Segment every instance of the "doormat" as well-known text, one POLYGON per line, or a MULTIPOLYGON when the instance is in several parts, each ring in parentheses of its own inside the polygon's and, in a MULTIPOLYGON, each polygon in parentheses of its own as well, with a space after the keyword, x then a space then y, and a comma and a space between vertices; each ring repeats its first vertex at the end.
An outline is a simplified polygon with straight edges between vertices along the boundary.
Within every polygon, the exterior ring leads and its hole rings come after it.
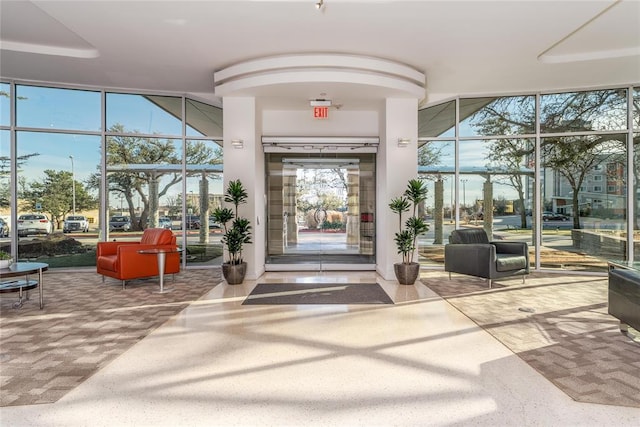
POLYGON ((278 283, 266 284, 262 283, 257 285, 244 301, 242 305, 265 305, 292 304, 296 305, 309 304, 394 304, 392 300, 378 283, 360 283, 356 284, 334 283, 278 283))

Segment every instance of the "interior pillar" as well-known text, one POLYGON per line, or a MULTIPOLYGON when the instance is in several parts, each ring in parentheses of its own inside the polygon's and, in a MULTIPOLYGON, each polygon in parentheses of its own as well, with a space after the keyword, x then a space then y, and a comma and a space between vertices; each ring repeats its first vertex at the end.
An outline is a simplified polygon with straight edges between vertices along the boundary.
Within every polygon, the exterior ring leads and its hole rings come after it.
POLYGON ((392 198, 401 196, 406 188, 409 179, 417 178, 418 99, 407 98, 388 98, 385 102, 385 107, 380 120, 381 127, 380 131, 381 139, 377 160, 377 173, 376 177, 377 193, 376 206, 377 212, 376 235, 377 272, 386 280, 395 280, 393 264, 402 260, 397 251, 394 240, 395 234, 398 230, 398 219, 388 206, 392 198), (399 147, 398 142, 400 138, 407 138, 410 142, 405 146, 399 147))
POLYGON ((255 280, 265 271, 265 202, 266 198, 264 154, 260 140, 262 129, 262 121, 261 116, 257 111, 255 97, 223 97, 224 108, 223 121, 223 146, 224 164, 223 191, 227 188, 229 181, 240 179, 248 194, 247 203, 239 206, 239 214, 250 221, 252 234, 251 238, 253 243, 245 245, 243 249, 243 258, 247 263, 246 279, 255 280), (242 140, 242 148, 237 148, 232 145, 232 140, 242 140))

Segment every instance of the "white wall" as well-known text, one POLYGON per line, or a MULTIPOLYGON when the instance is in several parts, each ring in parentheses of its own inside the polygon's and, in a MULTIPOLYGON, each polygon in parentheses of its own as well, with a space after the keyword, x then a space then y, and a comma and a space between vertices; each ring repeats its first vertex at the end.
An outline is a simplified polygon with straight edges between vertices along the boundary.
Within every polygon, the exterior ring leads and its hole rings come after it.
POLYGON ((395 234, 398 230, 398 218, 390 209, 388 205, 393 198, 401 196, 407 185, 408 180, 417 177, 417 157, 418 99, 386 99, 386 108, 383 116, 380 121, 380 136, 381 140, 377 162, 377 212, 376 235, 377 272, 386 280, 395 280, 393 269, 393 264, 402 260, 397 252, 394 240, 395 234), (409 138, 411 142, 407 147, 398 147, 397 142, 399 138, 409 138))
POLYGON ((264 272, 265 258, 265 199, 264 154, 261 146, 260 137, 262 131, 260 118, 256 110, 255 98, 249 97, 228 97, 223 99, 224 105, 223 123, 224 127, 223 145, 224 155, 224 189, 231 180, 240 179, 249 193, 248 203, 239 207, 239 214, 249 219, 251 223, 253 234, 252 238, 253 244, 244 246, 243 254, 244 260, 248 263, 246 279, 255 280, 264 272), (230 144, 233 139, 243 139, 244 149, 236 149, 230 144))
POLYGON ((379 113, 375 111, 347 111, 330 108, 328 119, 314 119, 311 106, 309 109, 293 111, 287 110, 266 110, 262 112, 263 124, 263 135, 268 136, 377 136, 379 127, 379 113))
POLYGON ((265 270, 266 225, 265 212, 266 190, 264 156, 260 139, 262 135, 271 136, 378 136, 380 140, 376 174, 377 198, 376 250, 378 273, 387 280, 394 280, 393 264, 401 260, 395 248, 394 237, 397 227, 397 218, 388 207, 390 200, 401 195, 406 187, 408 180, 417 177, 417 152, 418 100, 402 98, 387 99, 383 110, 343 111, 331 109, 327 120, 313 119, 311 110, 269 110, 259 111, 254 98, 244 97, 225 97, 224 102, 224 135, 225 187, 229 180, 241 179, 247 188, 250 195, 249 203, 242 208, 242 214, 250 218, 253 228, 253 245, 249 245, 244 253, 248 266, 247 279, 257 279, 265 270), (243 139, 244 150, 234 149, 231 145, 231 139, 243 139), (400 148, 397 144, 398 138, 409 138, 411 142, 408 147, 400 148))

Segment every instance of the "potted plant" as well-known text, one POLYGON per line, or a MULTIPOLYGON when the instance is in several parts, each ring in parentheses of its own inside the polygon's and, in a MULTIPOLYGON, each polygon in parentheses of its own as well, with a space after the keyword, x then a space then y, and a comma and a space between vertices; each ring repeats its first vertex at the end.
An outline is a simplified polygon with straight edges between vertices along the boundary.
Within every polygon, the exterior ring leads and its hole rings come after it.
POLYGON ((223 275, 228 284, 239 284, 243 282, 246 272, 247 265, 242 256, 243 244, 251 244, 251 228, 249 220, 238 215, 238 206, 247 202, 248 195, 240 180, 229 181, 224 197, 225 202, 233 204, 234 209, 220 207, 215 209, 212 214, 214 221, 223 225, 224 233, 221 241, 226 250, 228 258, 223 262, 222 267, 223 275), (230 226, 226 225, 231 222, 230 226))
POLYGON ((10 268, 9 267, 12 263, 12 259, 11 254, 0 250, 0 269, 10 268))
POLYGON ((429 230, 428 224, 422 218, 418 217, 418 205, 426 199, 428 190, 425 182, 419 179, 410 179, 406 189, 402 196, 391 200, 389 206, 391 210, 399 215, 399 230, 395 235, 395 241, 399 254, 402 254, 402 263, 394 263, 394 272, 399 283, 407 285, 412 285, 418 277, 420 267, 419 263, 413 261, 415 251, 417 244, 417 239, 419 235, 429 230), (405 221, 403 228, 402 214, 412 209, 412 216, 405 221))

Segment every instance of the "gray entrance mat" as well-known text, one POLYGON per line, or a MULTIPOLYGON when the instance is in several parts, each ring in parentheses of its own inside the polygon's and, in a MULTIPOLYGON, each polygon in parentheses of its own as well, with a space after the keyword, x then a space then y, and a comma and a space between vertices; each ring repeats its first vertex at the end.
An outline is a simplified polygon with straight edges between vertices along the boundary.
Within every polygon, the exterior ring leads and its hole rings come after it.
POLYGON ((267 284, 263 283, 257 285, 244 301, 243 305, 311 304, 394 304, 392 300, 378 283, 360 283, 356 284, 342 283, 277 283, 267 284))

